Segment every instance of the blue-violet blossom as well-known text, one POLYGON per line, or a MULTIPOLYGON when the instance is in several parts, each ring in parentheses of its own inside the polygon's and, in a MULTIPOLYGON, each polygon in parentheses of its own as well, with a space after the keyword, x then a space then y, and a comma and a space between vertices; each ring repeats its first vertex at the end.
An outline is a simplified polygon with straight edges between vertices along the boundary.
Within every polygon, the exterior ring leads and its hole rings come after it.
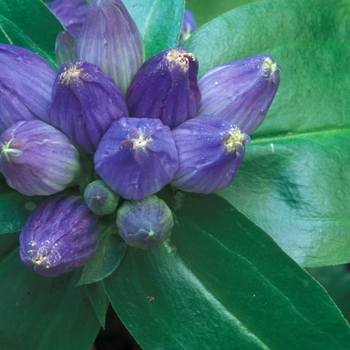
POLYGON ((96 251, 98 247, 98 238, 100 227, 97 216, 89 210, 82 197, 78 196, 57 195, 46 199, 37 206, 27 221, 20 234, 20 255, 21 259, 28 267, 32 268, 35 272, 48 277, 55 277, 64 273, 72 271, 77 268, 83 266, 89 261, 96 251))
POLYGON ((22 121, 16 123, 5 131, 0 137, 0 170, 4 175, 9 186, 15 189, 25 195, 50 195, 62 191, 79 175, 80 167, 78 151, 64 134, 52 126, 38 120, 31 121, 22 121))
POLYGON ((208 71, 199 81, 199 85, 202 95, 202 100, 198 112, 199 115, 213 115, 218 116, 233 123, 243 131, 250 134, 263 122, 276 93, 278 88, 280 79, 279 77, 280 67, 274 60, 272 56, 266 55, 257 55, 228 63, 214 68, 208 71))
POLYGON ((175 174, 172 183, 173 186, 185 191, 207 194, 223 189, 231 184, 237 172, 245 153, 245 144, 251 141, 247 134, 241 132, 239 128, 227 121, 215 116, 199 116, 183 123, 175 129, 172 132, 179 156, 179 169, 175 174))
POLYGON ((157 119, 137 118, 123 118, 117 122, 114 122, 103 137, 95 154, 94 159, 96 171, 111 189, 126 199, 138 200, 155 193, 161 189, 171 181, 178 168, 178 155, 170 129, 157 119))

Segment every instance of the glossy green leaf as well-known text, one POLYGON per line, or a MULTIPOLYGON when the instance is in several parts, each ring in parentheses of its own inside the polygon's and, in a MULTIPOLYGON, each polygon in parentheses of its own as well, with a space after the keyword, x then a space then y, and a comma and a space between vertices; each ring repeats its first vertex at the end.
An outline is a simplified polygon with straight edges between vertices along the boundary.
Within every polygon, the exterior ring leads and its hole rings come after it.
POLYGON ((350 271, 348 265, 338 265, 334 266, 320 267, 311 268, 307 268, 307 272, 314 278, 325 288, 327 292, 334 301, 341 311, 349 323, 350 321, 350 271))
POLYGON ((21 230, 25 223, 27 219, 32 212, 40 201, 42 197, 38 196, 31 197, 25 196, 11 189, 4 183, 4 179, 0 179, 0 235, 3 234, 17 232, 21 230))
POLYGON ((86 285, 85 284, 85 289, 88 296, 98 319, 100 323, 101 327, 105 328, 105 323, 106 313, 108 305, 108 299, 102 283, 100 282, 96 282, 98 283, 93 283, 86 285))
POLYGON ((231 0, 209 1, 205 2, 205 6, 203 6, 203 0, 186 0, 186 7, 194 14, 198 27, 226 12, 232 9, 249 3, 254 2, 254 0, 231 0))
POLYGON ((297 349, 348 349, 350 330, 342 315, 322 288, 275 244, 272 239, 224 200, 216 195, 184 197, 182 208, 176 213, 180 224, 174 229, 169 241, 154 250, 148 251, 129 249, 122 263, 113 274, 104 281, 105 288, 112 304, 119 316, 144 349, 198 349, 198 343, 202 349, 297 349))
POLYGON ((232 186, 219 193, 226 199, 272 236, 287 253, 303 266, 319 266, 342 263, 350 261, 350 175, 349 152, 347 146, 350 141, 350 110, 347 103, 350 84, 347 64, 350 47, 350 3, 339 0, 331 2, 326 0, 300 1, 279 0, 275 1, 262 1, 236 9, 209 23, 192 35, 187 44, 199 59, 202 74, 213 66, 244 57, 261 53, 271 53, 282 67, 280 89, 264 123, 252 136, 252 142, 247 148, 245 159, 232 186))
POLYGON ((0 296, 1 300, 0 309, 0 345, 2 349, 26 350, 31 349, 46 349, 59 350, 71 348, 85 350, 89 349, 95 338, 100 327, 99 323, 84 288, 75 286, 79 277, 80 272, 68 273, 56 278, 47 278, 36 274, 20 261, 18 251, 18 235, 12 234, 0 237, 0 279, 1 283, 0 296))
MULTIPOLYGON (((349 42, 350 24, 350 5, 348 1, 338 0, 330 2, 326 0, 312 0, 306 1, 298 0, 291 2, 287 0, 265 0, 243 6, 226 13, 203 26, 192 35, 186 44, 189 49, 195 53, 200 63, 200 75, 215 66, 237 59, 261 53, 269 53, 272 49, 293 44, 303 44, 329 42, 349 42)), ((285 70, 282 65, 283 73, 285 70)))
POLYGON ((184 0, 167 0, 166 2, 162 0, 145 0, 141 1, 137 0, 125 0, 123 2, 137 25, 144 40, 146 51, 146 58, 149 58, 159 52, 168 48, 177 47, 182 21, 184 9, 184 0))
POLYGON ((4 43, 8 43, 23 47, 35 52, 49 61, 52 66, 56 67, 55 52, 55 42, 57 34, 64 29, 58 20, 41 0, 0 0, 0 42, 4 43))
POLYGON ((99 244, 99 248, 87 265, 84 267, 82 275, 78 283, 80 285, 87 284, 100 281, 110 275, 117 267, 120 262, 123 258, 126 251, 127 247, 126 243, 116 234, 116 227, 114 227, 110 230, 104 231, 100 239, 99 244))

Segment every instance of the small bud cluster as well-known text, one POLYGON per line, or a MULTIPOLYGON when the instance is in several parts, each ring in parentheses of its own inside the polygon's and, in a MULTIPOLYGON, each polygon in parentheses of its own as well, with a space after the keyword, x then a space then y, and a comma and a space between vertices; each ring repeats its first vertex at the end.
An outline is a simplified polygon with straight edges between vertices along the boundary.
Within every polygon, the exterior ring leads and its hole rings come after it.
MULTIPOLYGON (((9 186, 26 195, 39 195, 48 196, 32 213, 20 235, 20 258, 36 272, 46 276, 55 276, 75 269, 87 263, 97 249, 101 216, 114 217, 116 231, 131 246, 143 249, 154 249, 169 237, 174 224, 172 212, 164 201, 155 195, 167 185, 185 191, 206 194, 221 190, 231 184, 244 157, 246 144, 250 142, 249 136, 263 121, 278 88, 280 68, 269 55, 258 55, 213 68, 198 81, 198 59, 182 47, 164 50, 145 62, 143 42, 134 22, 120 0, 91 0, 79 30, 78 40, 68 31, 60 33, 56 42, 56 57, 61 65, 56 75, 46 61, 30 51, 11 45, 0 44, 0 106, 3 112, 0 122, 0 168, 9 186), (31 74, 31 69, 35 69, 36 75, 31 74)), ((186 11, 181 39, 196 28, 186 11)), ((53 12, 58 2, 68 24, 70 11, 65 11, 67 1, 56 1, 51 4, 53 12)), ((82 6, 82 2, 76 1, 76 6, 82 6)))

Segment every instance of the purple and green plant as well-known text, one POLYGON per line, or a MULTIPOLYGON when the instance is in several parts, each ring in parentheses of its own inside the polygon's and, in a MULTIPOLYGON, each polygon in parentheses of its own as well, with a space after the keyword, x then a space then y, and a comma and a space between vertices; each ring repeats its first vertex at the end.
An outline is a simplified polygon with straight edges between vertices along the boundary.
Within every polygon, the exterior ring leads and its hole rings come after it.
MULTIPOLYGON (((71 2, 88 13, 83 24, 80 10, 72 21, 65 16, 73 11, 62 1, 53 1, 49 7, 61 10, 63 26, 41 0, 0 0, 0 102, 1 150, 0 165, 0 299, 0 349, 89 349, 104 321, 109 303, 143 349, 349 349, 350 329, 343 315, 322 287, 304 268, 350 263, 350 144, 348 96, 350 85, 347 62, 350 45, 350 4, 343 1, 312 0, 308 1, 264 0, 238 7, 204 24, 203 19, 211 11, 198 0, 189 0, 186 6, 199 9, 200 26, 182 44, 187 50, 179 49, 185 6, 184 0, 158 1, 120 0, 91 0, 89 7, 82 1, 71 2), (167 62, 174 58, 174 65, 146 68, 144 62, 156 62, 161 52, 170 52, 167 62), (141 115, 145 108, 151 114, 150 98, 161 108, 154 115, 141 115), (187 75, 186 61, 191 57, 200 65, 187 75), (174 106, 185 112, 188 103, 191 111, 181 121, 174 106)), ((227 6, 227 1, 219 0, 215 6, 227 6)), ((347 314, 348 306, 342 305, 342 313, 347 314)))

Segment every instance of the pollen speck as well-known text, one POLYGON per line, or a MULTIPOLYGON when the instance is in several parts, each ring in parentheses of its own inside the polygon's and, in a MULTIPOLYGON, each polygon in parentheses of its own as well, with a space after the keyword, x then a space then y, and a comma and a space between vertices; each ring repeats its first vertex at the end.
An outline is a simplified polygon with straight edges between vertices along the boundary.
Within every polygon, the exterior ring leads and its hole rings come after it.
POLYGON ((185 51, 181 51, 177 49, 172 49, 174 50, 171 50, 167 53, 166 58, 172 68, 175 65, 179 65, 181 69, 185 74, 188 70, 189 66, 189 61, 191 58, 194 62, 196 60, 195 56, 191 53, 189 53, 185 51))
POLYGON ((144 148, 151 139, 152 138, 143 137, 145 136, 141 135, 139 137, 132 140, 133 142, 133 149, 144 148))
POLYGON ((263 74, 267 79, 271 79, 276 71, 280 72, 281 70, 281 69, 278 64, 268 57, 263 61, 262 66, 263 74))
POLYGON ((71 80, 73 78, 80 78, 80 74, 83 69, 81 68, 79 68, 79 64, 76 64, 76 65, 69 69, 64 71, 65 72, 61 73, 60 78, 59 76, 60 83, 69 85, 71 80))
POLYGON ((244 150, 244 144, 250 142, 250 137, 246 134, 241 132, 240 129, 236 128, 231 128, 229 131, 229 135, 225 141, 225 145, 228 152, 236 152, 237 157, 238 156, 242 153, 242 150, 244 150))

